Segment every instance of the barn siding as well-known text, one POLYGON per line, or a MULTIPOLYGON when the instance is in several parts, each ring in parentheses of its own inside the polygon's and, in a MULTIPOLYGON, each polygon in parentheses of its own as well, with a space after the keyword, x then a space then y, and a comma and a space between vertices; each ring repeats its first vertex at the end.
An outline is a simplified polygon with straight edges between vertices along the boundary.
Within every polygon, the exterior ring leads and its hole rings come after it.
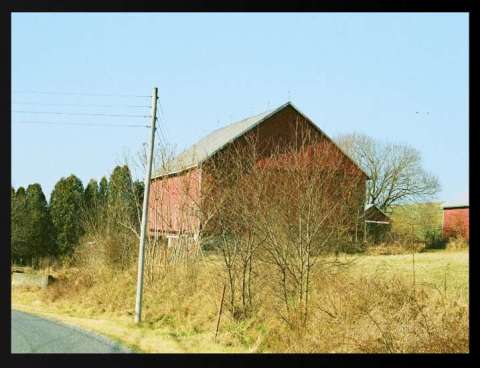
POLYGON ((443 225, 443 236, 448 239, 448 238, 456 235, 460 235, 468 240, 469 238, 469 208, 445 208, 443 214, 444 214, 443 225))
POLYGON ((174 234, 183 233, 194 234, 198 232, 199 226, 199 219, 196 214, 197 208, 200 198, 200 191, 201 169, 195 168, 177 175, 157 178, 152 181, 151 186, 151 193, 149 199, 149 217, 148 226, 152 234, 156 228, 158 233, 165 234, 174 234))
MULTIPOLYGON (((235 142, 236 148, 245 144, 247 138, 253 138, 257 145, 257 150, 259 154, 258 165, 280 168, 289 164, 293 158, 285 154, 280 153, 275 161, 269 158, 276 146, 286 147, 294 143, 300 131, 309 131, 316 139, 316 143, 312 148, 311 156, 306 158, 305 163, 312 157, 314 149, 329 155, 325 163, 337 168, 342 168, 348 172, 353 182, 357 184, 354 189, 355 193, 352 197, 358 198, 357 203, 351 205, 358 208, 352 208, 352 224, 353 232, 357 225, 359 231, 363 231, 359 218, 363 215, 365 203, 366 183, 367 175, 345 155, 333 142, 311 125, 310 121, 304 118, 291 107, 287 107, 246 133, 235 142)), ((229 155, 237 156, 237 152, 233 144, 225 147, 214 155, 203 164, 203 181, 212 177, 211 173, 212 167, 220 167, 227 160, 229 155)), ((215 186, 214 182, 209 184, 215 186)))

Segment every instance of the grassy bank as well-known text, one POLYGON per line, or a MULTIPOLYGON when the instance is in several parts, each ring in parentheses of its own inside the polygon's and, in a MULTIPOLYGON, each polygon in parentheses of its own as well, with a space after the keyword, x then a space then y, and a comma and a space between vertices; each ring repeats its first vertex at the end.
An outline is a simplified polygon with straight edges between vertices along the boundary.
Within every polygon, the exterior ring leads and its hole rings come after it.
POLYGON ((12 304, 12 308, 61 322, 68 325, 77 326, 83 329, 101 334, 127 347, 132 351, 138 353, 191 353, 196 352, 215 353, 242 352, 221 345, 212 343, 207 335, 207 342, 203 339, 205 335, 197 335, 193 337, 178 335, 170 329, 157 327, 153 329, 151 323, 143 323, 139 325, 135 325, 132 318, 105 313, 99 316, 86 317, 92 313, 73 308, 69 310, 55 305, 47 305, 39 299, 38 290, 23 290, 14 294, 17 301, 12 304))
POLYGON ((235 319, 225 307, 221 320, 218 338, 214 337, 223 285, 222 265, 218 257, 206 257, 200 264, 180 266, 150 275, 146 280, 144 300, 144 321, 139 327, 133 323, 136 272, 134 268, 122 271, 108 269, 86 270, 64 269, 57 272, 58 282, 45 290, 33 289, 16 289, 12 291, 13 308, 56 318, 108 336, 138 351, 151 352, 426 352, 463 352, 468 350, 468 251, 452 252, 439 251, 415 254, 415 288, 413 288, 412 255, 371 256, 345 257, 356 259, 350 267, 332 272, 319 272, 312 276, 311 311, 307 326, 286 324, 268 272, 261 272, 256 281, 254 313, 247 318, 235 319))
POLYGON ((401 276, 408 282, 413 283, 414 274, 417 286, 425 286, 429 288, 437 288, 442 290, 446 290, 451 297, 460 297, 468 301, 468 271, 469 255, 468 251, 458 251, 452 252, 441 250, 436 251, 430 251, 414 254, 414 260, 412 254, 406 254, 383 256, 364 256, 358 257, 355 265, 351 270, 353 274, 360 275, 368 275, 374 277, 380 277, 387 280, 396 277, 401 276), (415 273, 413 271, 413 265, 415 268, 415 273))

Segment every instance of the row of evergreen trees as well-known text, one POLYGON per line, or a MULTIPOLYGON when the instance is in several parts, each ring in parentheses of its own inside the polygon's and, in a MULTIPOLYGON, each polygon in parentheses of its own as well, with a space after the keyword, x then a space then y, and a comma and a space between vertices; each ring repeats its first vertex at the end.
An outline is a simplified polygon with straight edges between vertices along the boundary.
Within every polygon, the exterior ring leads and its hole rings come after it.
POLYGON ((109 179, 103 177, 98 183, 95 179, 90 180, 85 188, 79 178, 74 175, 60 179, 56 184, 51 194, 50 201, 47 201, 39 183, 29 185, 26 189, 20 186, 16 191, 12 186, 11 193, 11 243, 12 261, 18 264, 31 265, 41 258, 49 256, 58 257, 67 256, 72 254, 85 232, 91 229, 88 225, 94 223, 112 227, 125 220, 130 226, 139 227, 139 209, 143 200, 143 182, 133 181, 127 165, 115 167, 109 179))

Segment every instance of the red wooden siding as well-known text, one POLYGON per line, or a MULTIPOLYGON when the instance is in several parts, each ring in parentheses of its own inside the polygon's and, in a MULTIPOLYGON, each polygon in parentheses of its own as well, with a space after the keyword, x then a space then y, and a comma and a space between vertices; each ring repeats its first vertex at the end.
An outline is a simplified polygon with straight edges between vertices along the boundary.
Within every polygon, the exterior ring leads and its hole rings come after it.
POLYGON ((469 208, 468 207, 464 208, 445 208, 443 214, 443 235, 446 239, 457 235, 461 235, 463 237, 468 240, 469 238, 469 208))
POLYGON ((148 227, 152 233, 156 228, 159 233, 168 234, 188 233, 193 234, 197 233, 199 229, 199 220, 196 214, 200 198, 200 189, 201 171, 196 168, 184 172, 179 175, 170 176, 154 179, 151 184, 151 190, 149 200, 149 206, 148 227))

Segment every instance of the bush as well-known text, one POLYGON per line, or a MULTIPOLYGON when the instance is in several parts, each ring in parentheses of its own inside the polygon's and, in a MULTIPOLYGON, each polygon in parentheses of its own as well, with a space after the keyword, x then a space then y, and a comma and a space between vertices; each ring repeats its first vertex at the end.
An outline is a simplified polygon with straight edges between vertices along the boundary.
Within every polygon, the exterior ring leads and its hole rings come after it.
POLYGON ((425 235, 426 244, 426 248, 429 249, 445 249, 446 243, 442 235, 441 230, 434 230, 430 231, 427 231, 425 235))
MULTIPOLYGON (((221 320, 217 343, 235 349, 264 352, 351 352, 355 353, 410 352, 468 352, 468 304, 453 294, 419 285, 414 290, 410 281, 399 277, 360 276, 340 269, 324 270, 312 274, 311 310, 306 327, 295 311, 290 311, 291 315, 282 315, 282 302, 272 289, 275 285, 269 278, 269 268, 262 269, 265 278, 258 286, 256 293, 260 302, 258 308, 246 319, 236 320, 225 308, 221 320)), ((164 274, 160 282, 147 283, 144 296, 144 322, 150 329, 167 329, 176 340, 189 345, 194 341, 203 346, 213 343, 223 285, 221 274, 221 258, 216 255, 193 264, 178 264, 166 269, 155 267, 155 272, 164 274)), ((90 262, 90 268, 65 269, 58 277, 58 281, 49 288, 37 292, 42 293, 44 302, 51 303, 71 313, 97 316, 101 315, 133 318, 136 274, 136 264, 122 271, 114 267, 90 262)))
POLYGON ((393 207, 391 215, 392 223, 392 228, 391 235, 393 239, 407 241, 415 241, 424 242, 428 244, 435 243, 441 238, 442 218, 442 206, 438 203, 417 203, 413 204, 398 205, 393 207))
POLYGON ((400 242, 396 241, 398 242, 388 243, 372 244, 367 246, 365 254, 370 255, 388 255, 411 254, 413 250, 415 253, 422 252, 426 247, 424 243, 418 242, 413 244, 409 243, 400 242))
POLYGON ((450 238, 448 241, 446 245, 446 250, 453 251, 468 249, 469 245, 467 241, 462 237, 460 236, 456 236, 458 237, 450 238))

